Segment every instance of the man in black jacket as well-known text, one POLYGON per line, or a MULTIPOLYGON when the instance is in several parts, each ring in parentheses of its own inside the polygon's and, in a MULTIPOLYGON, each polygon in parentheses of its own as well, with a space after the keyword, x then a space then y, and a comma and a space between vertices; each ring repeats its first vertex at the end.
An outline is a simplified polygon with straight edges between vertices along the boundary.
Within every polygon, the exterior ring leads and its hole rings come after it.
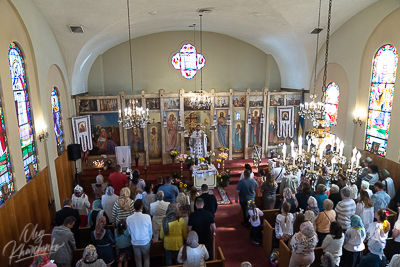
MULTIPOLYGON (((207 184, 203 184, 201 187, 202 194, 200 196, 196 197, 195 202, 197 198, 202 198, 204 202, 204 210, 206 210, 212 213, 213 217, 215 217, 215 213, 217 210, 218 206, 217 201, 215 196, 210 194, 209 193, 208 185, 207 184)), ((195 205, 195 210, 197 209, 195 205)))
POLYGON ((80 248, 80 234, 79 227, 81 223, 80 216, 78 210, 74 209, 72 206, 72 200, 69 198, 67 198, 63 200, 63 208, 60 210, 56 212, 56 222, 58 226, 59 226, 63 225, 64 221, 67 217, 72 216, 76 219, 76 221, 71 229, 71 230, 74 235, 75 240, 75 244, 77 248, 80 248))

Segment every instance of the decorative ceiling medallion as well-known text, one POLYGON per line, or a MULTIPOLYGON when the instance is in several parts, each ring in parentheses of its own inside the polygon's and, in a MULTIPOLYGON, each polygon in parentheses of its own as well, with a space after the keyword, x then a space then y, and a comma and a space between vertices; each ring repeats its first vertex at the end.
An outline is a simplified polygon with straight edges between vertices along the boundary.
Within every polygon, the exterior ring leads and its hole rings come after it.
POLYGON ((172 56, 171 63, 174 68, 180 71, 181 75, 186 79, 192 79, 196 75, 198 70, 202 69, 205 65, 205 58, 202 54, 198 53, 196 47, 190 43, 182 45, 179 52, 172 56))

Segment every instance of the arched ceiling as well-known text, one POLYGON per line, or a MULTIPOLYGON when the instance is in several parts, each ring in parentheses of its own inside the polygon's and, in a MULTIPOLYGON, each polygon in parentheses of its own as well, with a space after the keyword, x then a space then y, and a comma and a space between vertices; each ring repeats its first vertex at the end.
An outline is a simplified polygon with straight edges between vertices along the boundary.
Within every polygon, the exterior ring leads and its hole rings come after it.
MULTIPOLYGON (((154 33, 169 31, 189 30, 189 26, 195 23, 199 25, 197 9, 212 7, 214 11, 203 15, 203 31, 208 31, 228 35, 251 44, 274 57, 279 67, 282 79, 281 84, 283 88, 308 88, 308 83, 313 66, 315 54, 315 35, 310 35, 311 30, 317 26, 319 0, 196 0, 130 0, 131 16, 132 38, 154 33)), ((127 19, 127 2, 123 0, 65 0, 61 1, 47 0, 32 0, 40 11, 48 21, 58 42, 64 58, 72 86, 72 95, 86 92, 88 75, 92 64, 99 54, 103 53, 110 48, 128 40, 127 19), (72 34, 67 25, 83 25, 85 34, 72 34)), ((331 34, 351 17, 378 0, 333 0, 331 34)), ((322 0, 321 27, 326 28, 328 5, 328 0, 322 0)), ((324 42, 326 33, 325 29, 320 37, 320 45, 324 42)))

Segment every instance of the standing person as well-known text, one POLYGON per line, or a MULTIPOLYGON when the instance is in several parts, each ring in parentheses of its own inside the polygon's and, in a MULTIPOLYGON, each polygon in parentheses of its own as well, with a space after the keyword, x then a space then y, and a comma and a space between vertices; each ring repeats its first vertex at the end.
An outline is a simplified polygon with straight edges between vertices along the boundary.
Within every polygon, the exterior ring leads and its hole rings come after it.
POLYGON ((140 192, 140 194, 144 192, 146 184, 144 180, 141 178, 140 177, 140 172, 136 169, 135 169, 132 174, 132 182, 137 188, 139 194, 140 192))
POLYGON ((54 228, 51 237, 51 245, 59 248, 55 251, 51 251, 50 257, 58 267, 71 267, 73 252, 76 249, 74 236, 71 230, 76 222, 75 218, 69 215, 64 221, 62 225, 54 228))
POLYGON ((153 189, 153 193, 156 194, 158 191, 159 187, 163 185, 163 177, 159 176, 157 179, 157 185, 155 185, 153 189))
POLYGON ((66 218, 71 216, 75 218, 75 220, 76 220, 71 229, 72 232, 75 240, 75 244, 78 249, 80 246, 80 234, 79 227, 81 223, 80 215, 79 214, 78 210, 77 210, 73 208, 71 199, 67 198, 63 200, 63 208, 60 210, 56 212, 56 222, 58 226, 59 226, 63 225, 66 218))
POLYGON ((131 236, 131 241, 134 253, 136 267, 150 267, 150 246, 153 233, 152 230, 152 225, 150 215, 142 213, 143 203, 140 199, 135 201, 134 206, 135 210, 134 214, 128 217, 126 221, 127 227, 131 236), (143 257, 144 264, 142 264, 142 259, 143 257))
POLYGON ((101 200, 101 204, 105 213, 109 216, 112 216, 112 213, 114 205, 117 201, 118 200, 118 196, 114 194, 114 189, 112 186, 108 186, 106 190, 106 191, 105 195, 103 195, 101 200))
POLYGON ((189 199, 186 195, 185 193, 181 192, 180 194, 179 192, 177 199, 176 197, 176 202, 177 202, 176 206, 178 210, 178 216, 183 219, 185 223, 185 227, 187 227, 188 219, 189 221, 190 210, 189 199))
POLYGON ((163 200, 164 199, 164 195, 163 191, 159 191, 156 195, 157 201, 153 203, 150 204, 150 214, 152 217, 152 223, 153 241, 158 241, 159 239, 161 228, 162 222, 165 216, 166 216, 166 212, 170 203, 163 200))
POLYGON ((236 188, 236 194, 235 199, 237 204, 238 202, 238 196, 240 200, 240 205, 242 210, 243 216, 243 220, 242 224, 246 227, 250 227, 249 221, 249 217, 247 207, 247 202, 250 200, 254 201, 255 195, 255 190, 258 186, 256 181, 254 179, 250 179, 250 171, 246 169, 244 173, 245 179, 239 181, 239 182, 236 188))
POLYGON ((162 222, 161 232, 160 233, 160 237, 163 242, 165 250, 166 266, 172 266, 172 260, 174 259, 176 265, 177 263, 177 258, 179 250, 183 245, 183 240, 186 239, 187 232, 186 231, 186 226, 184 220, 178 216, 177 211, 176 205, 170 204, 167 210, 166 216, 164 218, 162 222))
POLYGON ((308 211, 312 211, 314 213, 315 217, 316 218, 317 218, 320 212, 320 209, 319 211, 317 200, 312 196, 311 195, 308 199, 307 203, 308 205, 306 209, 308 211))
POLYGON ((398 218, 395 224, 394 223, 393 234, 392 236, 394 240, 393 245, 393 250, 394 254, 400 254, 400 216, 398 216, 398 218))
POLYGON ((106 225, 110 224, 109 223, 109 219, 108 216, 104 211, 102 208, 101 203, 102 202, 98 199, 93 202, 93 210, 90 211, 88 217, 88 226, 91 227, 91 231, 95 230, 96 224, 98 219, 103 216, 106 218, 106 225))
POLYGON ((128 261, 132 259, 131 242, 131 237, 129 232, 125 221, 121 221, 117 226, 118 227, 114 230, 115 232, 116 254, 116 260, 118 263, 118 267, 122 267, 122 264, 124 264, 124 267, 128 267, 128 261))
POLYGON ((48 259, 47 254, 44 250, 37 250, 33 258, 33 263, 29 266, 32 267, 57 267, 57 265, 53 263, 50 262, 50 259, 48 259))
POLYGON ((92 185, 92 189, 96 200, 97 199, 101 199, 104 194, 105 194, 106 190, 106 189, 108 185, 107 183, 104 183, 104 177, 100 174, 96 176, 96 183, 93 183, 92 185))
POLYGON ((123 188, 122 188, 120 192, 120 196, 117 201, 114 205, 112 213, 112 221, 115 227, 119 222, 126 219, 126 218, 134 213, 134 201, 130 199, 130 189, 127 187, 123 188))
POLYGON ((266 210, 270 210, 275 208, 276 197, 276 193, 278 186, 272 174, 268 173, 266 176, 266 180, 265 181, 262 185, 261 187, 263 191, 262 193, 262 197, 263 209, 266 210))
POLYGON ((285 168, 280 166, 280 162, 278 160, 276 163, 276 167, 271 170, 271 174, 272 174, 275 180, 278 185, 277 192, 281 191, 280 190, 280 186, 283 178, 285 174, 285 168))
POLYGON ((337 205, 335 209, 337 216, 336 220, 337 219, 338 222, 342 227, 345 232, 348 228, 350 228, 351 223, 350 222, 350 217, 355 214, 356 210, 356 204, 353 199, 350 199, 350 192, 347 188, 343 188, 341 191, 342 202, 341 200, 337 205))
POLYGON ((293 229, 294 217, 292 213, 290 213, 291 204, 287 202, 284 202, 281 209, 282 214, 278 214, 276 218, 275 229, 276 238, 279 240, 287 241, 292 235, 293 237, 293 229))
POLYGON ((204 244, 199 244, 199 239, 197 233, 194 231, 190 231, 187 236, 186 244, 179 250, 178 257, 178 262, 183 263, 183 267, 206 267, 205 261, 209 258, 208 252, 204 244))
POLYGON ((375 165, 370 165, 368 166, 367 175, 362 179, 368 181, 371 185, 375 185, 375 183, 379 181, 379 175, 378 171, 379 171, 377 166, 375 165))
POLYGON ((349 182, 350 182, 350 186, 346 186, 350 191, 350 198, 354 200, 355 201, 357 200, 358 196, 358 191, 356 183, 356 180, 352 179, 350 179, 349 182))
POLYGON ((120 165, 116 165, 114 169, 114 172, 109 175, 109 184, 113 186, 114 190, 116 195, 120 195, 120 192, 122 188, 127 187, 129 182, 127 177, 126 175, 122 173, 122 169, 120 165))
POLYGON ((368 194, 370 199, 372 197, 373 193, 371 189, 370 188, 369 190, 370 186, 369 182, 365 181, 362 181, 361 186, 360 194, 361 192, 362 191, 366 191, 368 194))
POLYGON ((393 180, 390 176, 390 173, 385 169, 383 169, 379 171, 380 180, 384 185, 384 191, 389 195, 391 199, 393 199, 396 193, 394 184, 393 180))
POLYGON ((335 221, 331 223, 330 227, 330 231, 323 241, 321 246, 323 250, 324 253, 328 252, 332 254, 334 258, 334 260, 335 266, 339 266, 342 254, 342 249, 344 241, 344 236, 342 228, 336 221, 335 221))
POLYGON ((324 209, 324 211, 320 212, 315 222, 316 223, 318 239, 318 243, 317 247, 320 247, 325 238, 330 232, 330 226, 332 222, 336 221, 336 213, 333 209, 333 203, 330 199, 325 199, 323 203, 324 209))
POLYGON ((300 187, 300 192, 298 192, 295 196, 298 202, 297 212, 298 211, 301 209, 305 211, 308 205, 308 198, 310 197, 311 193, 311 187, 309 183, 307 182, 302 182, 301 186, 300 187))
POLYGON ((362 257, 362 252, 365 248, 364 241, 366 237, 365 229, 361 219, 357 214, 351 217, 350 225, 345 233, 345 239, 343 249, 342 259, 347 259, 340 261, 340 267, 353 267, 357 266, 360 262, 362 257))
MULTIPOLYGON (((217 201, 215 196, 211 194, 209 194, 209 189, 207 184, 202 184, 201 189, 202 194, 195 199, 202 198, 204 202, 204 210, 206 210, 212 213, 213 215, 213 217, 215 217, 215 213, 217 210, 218 206, 217 201)), ((196 207, 193 208, 196 210, 196 207)))
POLYGON ((345 187, 346 187, 348 180, 349 179, 345 176, 343 175, 345 174, 340 173, 338 176, 338 178, 337 187, 338 185, 340 190, 345 187))
POLYGON ((368 248, 369 252, 368 254, 364 256, 357 267, 386 267, 386 257, 385 257, 382 245, 378 240, 371 240, 368 244, 368 248))
POLYGON ((203 209, 204 205, 204 202, 202 198, 197 198, 195 205, 197 209, 192 213, 191 213, 189 217, 188 228, 188 232, 192 231, 192 230, 196 232, 199 238, 199 243, 205 245, 209 254, 211 260, 215 259, 214 258, 213 243, 213 238, 216 234, 216 226, 214 220, 214 218, 210 212, 203 209))
POLYGON ((374 221, 374 208, 372 202, 368 196, 368 192, 364 191, 360 191, 360 199, 356 207, 356 215, 360 216, 363 222, 366 229, 368 229, 370 224, 374 221))
POLYGON ((176 197, 178 196, 179 192, 177 186, 171 184, 171 176, 166 176, 165 179, 165 185, 163 185, 158 188, 158 192, 161 191, 165 192, 164 193, 164 200, 169 203, 174 204, 176 203, 176 197))
POLYGON ((324 207, 323 206, 324 200, 328 199, 328 197, 325 193, 326 189, 326 186, 323 184, 319 184, 317 187, 316 195, 315 193, 313 196, 316 199, 318 208, 320 212, 324 211, 324 207))
POLYGON ((90 244, 91 245, 86 246, 85 250, 84 250, 82 259, 80 259, 77 263, 75 267, 105 267, 107 266, 103 260, 102 259, 98 259, 98 255, 95 246, 90 244))
POLYGON ((299 185, 299 179, 297 175, 296 174, 288 173, 290 174, 286 175, 282 178, 281 185, 279 189, 279 194, 282 195, 283 195, 283 190, 286 188, 290 188, 293 194, 295 194, 297 193, 297 189, 299 185))
POLYGON ((250 231, 250 238, 255 244, 259 244, 259 243, 262 239, 262 231, 260 219, 260 216, 263 216, 264 213, 258 208, 256 206, 254 201, 250 201, 248 205, 250 221, 252 227, 250 231))
POLYGON ((311 265, 314 261, 315 257, 314 251, 316 244, 317 246, 318 239, 311 222, 304 222, 300 228, 300 232, 294 234, 290 244, 292 248, 292 252, 290 260, 289 267, 294 267, 307 266, 311 265))
POLYGON ((87 221, 88 209, 90 208, 90 204, 88 196, 85 194, 82 187, 78 185, 74 188, 74 193, 71 198, 73 207, 78 210, 80 217, 81 215, 81 220, 82 226, 86 226, 87 225, 87 221))
POLYGON ((337 185, 333 184, 332 184, 330 189, 330 193, 328 198, 332 201, 334 206, 333 209, 335 209, 338 202, 340 202, 342 200, 341 195, 339 191, 339 187, 337 185))
POLYGON ((377 221, 370 224, 368 229, 367 230, 367 235, 366 240, 370 240, 374 239, 380 241, 382 244, 383 250, 386 246, 386 241, 388 237, 388 234, 391 228, 391 226, 387 219, 389 215, 389 212, 385 210, 379 209, 375 214, 375 218, 377 221))
POLYGON ((195 200, 198 195, 199 197, 199 194, 196 187, 194 186, 193 185, 190 189, 189 193, 190 207, 190 212, 194 212, 195 206, 195 200))
POLYGON ((266 174, 264 170, 260 170, 259 172, 259 176, 256 181, 257 181, 258 186, 256 190, 256 197, 262 197, 263 190, 262 189, 262 184, 265 182, 266 178, 266 174))
MULTIPOLYGON (((250 178, 253 179, 254 179, 254 174, 250 165, 249 164, 245 164, 245 171, 248 170, 250 171, 250 178)), ((246 177, 244 177, 244 172, 242 172, 240 178, 240 180, 242 180, 246 177)))
POLYGON ((376 192, 371 198, 371 200, 374 206, 374 212, 376 212, 379 210, 377 209, 382 209, 386 210, 391 200, 389 195, 385 192, 384 191, 384 187, 382 182, 376 182, 374 185, 376 192))
POLYGON ((362 182, 367 174, 368 168, 368 166, 372 164, 372 159, 369 157, 368 157, 362 160, 362 162, 363 170, 362 168, 361 175, 360 173, 357 177, 357 186, 359 190, 362 182))
POLYGON ((283 191, 283 198, 279 207, 280 208, 282 208, 282 204, 285 202, 287 202, 291 205, 290 212, 291 213, 296 213, 296 209, 298 206, 298 202, 295 196, 292 192, 290 188, 285 188, 283 191))
POLYGON ((99 258, 103 260, 107 265, 109 267, 113 264, 114 260, 114 256, 113 245, 115 243, 112 232, 108 229, 105 229, 106 225, 106 218, 103 216, 97 219, 96 226, 95 230, 91 232, 91 238, 93 245, 97 247, 96 248, 99 254, 99 258))
POLYGON ((144 209, 143 213, 144 212, 146 214, 150 214, 150 204, 156 202, 156 196, 157 195, 153 194, 153 184, 150 183, 146 184, 144 191, 146 192, 146 193, 143 199, 144 209))

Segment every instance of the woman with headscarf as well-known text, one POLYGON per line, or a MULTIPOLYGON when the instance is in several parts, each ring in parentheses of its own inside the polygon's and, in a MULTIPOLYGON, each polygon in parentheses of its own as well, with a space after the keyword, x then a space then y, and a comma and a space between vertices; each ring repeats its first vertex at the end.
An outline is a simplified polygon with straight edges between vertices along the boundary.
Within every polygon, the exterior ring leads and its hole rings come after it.
POLYGON ((358 265, 361 260, 362 252, 365 248, 364 242, 366 235, 365 229, 361 218, 357 215, 353 215, 350 220, 350 227, 346 230, 344 244, 342 252, 342 258, 347 260, 341 260, 340 267, 354 267, 358 265))
POLYGON ((57 265, 53 263, 51 263, 49 257, 48 259, 47 254, 45 251, 41 250, 37 250, 34 256, 32 264, 31 263, 30 267, 57 267, 57 265))
POLYGON ((100 174, 96 176, 96 183, 93 183, 92 186, 93 192, 96 200, 97 199, 101 199, 104 194, 105 194, 106 190, 106 189, 108 185, 107 183, 104 183, 104 177, 100 174))
POLYGON ((320 210, 319 211, 317 200, 312 196, 310 196, 307 202, 308 205, 306 210, 308 211, 309 210, 314 212, 316 219, 319 216, 320 210))
POLYGON ((325 252, 321 257, 321 267, 335 267, 335 265, 334 258, 332 254, 328 252, 325 252))
POLYGON ((109 229, 105 229, 106 225, 106 219, 103 215, 102 217, 99 217, 96 223, 96 227, 94 231, 92 231, 91 236, 92 243, 96 246, 99 256, 99 258, 103 260, 107 265, 108 267, 112 266, 111 265, 114 261, 114 250, 112 246, 115 242, 112 233, 109 229))
POLYGON ((167 210, 166 215, 162 222, 162 225, 160 235, 160 239, 164 240, 164 247, 166 251, 165 255, 166 259, 166 266, 171 266, 173 257, 176 262, 179 250, 183 245, 183 240, 186 239, 187 232, 184 220, 177 215, 177 209, 175 204, 170 204, 167 210))
POLYGON ((310 266, 314 261, 315 257, 314 250, 317 244, 318 239, 311 222, 304 222, 300 227, 300 232, 294 234, 291 240, 290 244, 292 248, 292 252, 289 267, 310 266))
POLYGON ((90 204, 88 196, 84 193, 83 189, 80 185, 76 185, 76 186, 74 189, 74 193, 71 198, 72 199, 72 203, 74 207, 74 208, 78 210, 80 215, 87 215, 88 213, 88 208, 90 208, 90 204))
POLYGON ((190 211, 190 206, 188 198, 185 193, 181 192, 180 192, 176 198, 176 203, 178 211, 178 216, 184 220, 186 228, 188 223, 190 211))
POLYGON ((396 267, 400 266, 400 254, 397 254, 393 256, 388 266, 389 267, 396 267))
MULTIPOLYGON (((250 179, 254 179, 254 174, 250 165, 249 164, 245 164, 245 170, 249 170, 250 172, 250 179)), ((240 180, 243 180, 244 178, 244 173, 243 171, 240 177, 240 180)))
POLYGON ((101 203, 102 206, 105 213, 109 216, 113 215, 112 214, 113 207, 117 200, 118 200, 118 196, 115 194, 114 193, 114 189, 112 186, 108 186, 106 190, 106 193, 102 196, 101 203))
POLYGON ((290 188, 285 188, 283 191, 283 198, 279 207, 279 209, 281 209, 284 202, 288 202, 291 206, 290 211, 290 213, 296 213, 296 208, 298 207, 298 203, 296 198, 294 194, 292 192, 290 188))
POLYGON ((208 252, 204 244, 198 244, 198 234, 194 231, 190 231, 187 236, 186 242, 184 246, 180 248, 178 255, 178 262, 183 263, 183 267, 206 267, 205 261, 209 258, 208 252))
POLYGON ((384 254, 383 249, 381 242, 377 240, 371 239, 368 243, 368 247, 369 253, 363 257, 357 267, 385 267, 386 265, 386 258, 384 254))
POLYGON ((98 255, 95 246, 90 244, 85 249, 83 253, 83 258, 77 262, 76 267, 105 267, 107 266, 103 260, 104 259, 98 259, 98 255))
POLYGON ((126 218, 134 213, 134 201, 130 199, 130 195, 131 193, 129 187, 125 187, 121 189, 120 196, 113 206, 112 215, 112 221, 115 227, 117 226, 120 221, 125 220, 126 220, 126 218))
POLYGON ((88 217, 88 226, 91 227, 91 231, 95 230, 97 219, 103 216, 106 218, 106 225, 110 224, 109 223, 109 219, 106 213, 102 208, 101 201, 98 199, 93 202, 93 210, 90 211, 88 217))

